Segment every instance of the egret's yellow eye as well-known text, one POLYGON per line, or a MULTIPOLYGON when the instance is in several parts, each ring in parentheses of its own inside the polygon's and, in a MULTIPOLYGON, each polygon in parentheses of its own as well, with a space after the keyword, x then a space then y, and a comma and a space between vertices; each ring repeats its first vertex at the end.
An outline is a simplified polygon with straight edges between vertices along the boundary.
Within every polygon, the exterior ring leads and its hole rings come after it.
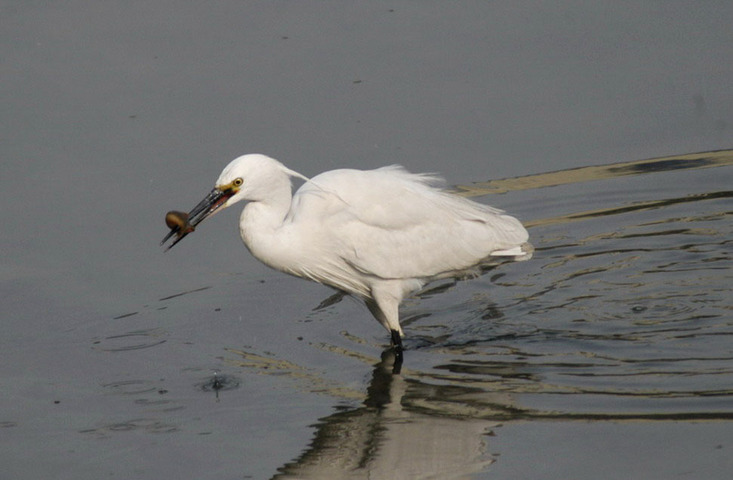
POLYGON ((243 183, 243 179, 241 178, 236 178, 232 183, 232 185, 236 187, 240 187, 243 183))

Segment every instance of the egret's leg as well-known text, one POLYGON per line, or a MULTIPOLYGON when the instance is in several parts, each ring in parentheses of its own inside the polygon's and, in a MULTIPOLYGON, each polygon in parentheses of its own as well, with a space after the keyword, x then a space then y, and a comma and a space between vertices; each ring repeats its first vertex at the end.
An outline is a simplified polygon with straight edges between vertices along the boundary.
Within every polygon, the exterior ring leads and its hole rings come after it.
POLYGON ((404 360, 402 343, 401 336, 399 332, 395 330, 391 330, 391 340, 393 347, 394 357, 394 361, 392 373, 397 375, 401 373, 401 368, 404 360))
POLYGON ((374 300, 368 298, 365 302, 369 310, 378 322, 386 329, 391 332, 391 329, 388 321, 385 315, 374 300))
POLYGON ((397 355, 401 355, 403 350, 402 340, 401 337, 400 333, 396 330, 392 330, 390 331, 391 337, 391 342, 394 348, 397 355))
POLYGON ((384 313, 380 308, 375 301, 370 299, 365 302, 370 311, 374 316, 390 333, 394 356, 393 374, 398 374, 401 372, 401 368, 403 361, 403 348, 401 339, 402 335, 401 330, 390 328, 389 323, 384 313))
POLYGON ((366 305, 375 318, 379 321, 390 334, 392 336, 393 344, 397 344, 394 341, 395 336, 399 338, 404 335, 403 331, 400 325, 398 313, 399 301, 398 299, 388 294, 379 294, 373 291, 374 298, 366 301, 366 305))
POLYGON ((399 305, 401 298, 388 288, 373 289, 372 294, 373 298, 368 300, 366 303, 369 309, 378 321, 390 332, 391 342, 394 348, 396 365, 401 365, 403 357, 403 353, 402 337, 404 334, 399 323, 399 305))

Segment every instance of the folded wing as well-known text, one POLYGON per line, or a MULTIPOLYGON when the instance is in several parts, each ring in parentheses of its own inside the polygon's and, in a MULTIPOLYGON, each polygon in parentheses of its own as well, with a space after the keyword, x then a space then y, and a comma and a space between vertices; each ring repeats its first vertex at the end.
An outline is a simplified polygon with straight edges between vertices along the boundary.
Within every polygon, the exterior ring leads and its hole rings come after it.
POLYGON ((397 166, 368 171, 348 170, 335 170, 316 177, 302 187, 296 194, 287 220, 293 224, 312 224, 315 219, 320 231, 311 233, 327 241, 332 266, 339 260, 365 275, 388 279, 429 279, 467 270, 494 255, 510 255, 514 252, 521 252, 520 246, 528 240, 528 234, 519 221, 499 210, 448 193, 435 186, 441 180, 433 176, 412 174, 397 166))

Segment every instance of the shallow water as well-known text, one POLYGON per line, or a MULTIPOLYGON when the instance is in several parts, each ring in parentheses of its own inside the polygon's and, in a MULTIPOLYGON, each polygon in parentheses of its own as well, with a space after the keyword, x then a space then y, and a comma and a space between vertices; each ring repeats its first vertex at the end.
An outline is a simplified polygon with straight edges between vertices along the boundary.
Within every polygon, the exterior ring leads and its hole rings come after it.
POLYGON ((731 151, 662 156, 731 148, 733 62, 729 58, 731 3, 625 5, 601 1, 558 5, 541 3, 341 2, 336 1, 0 2, 3 116, 0 232, 0 478, 26 479, 295 478, 729 478, 732 465, 731 379, 730 222, 731 151), (393 376, 385 332, 358 301, 335 297, 324 287, 270 271, 247 254, 238 237, 234 210, 215 216, 169 253, 159 248, 165 211, 190 209, 211 187, 221 168, 235 155, 265 152, 308 176, 339 167, 372 168, 398 162, 414 172, 439 172, 462 193, 511 212, 527 224, 537 251, 532 261, 504 264, 471 281, 437 283, 406 301, 402 309, 408 350, 401 374, 393 376))
POLYGON ((41 372, 19 365, 4 371, 9 390, 2 424, 15 478, 52 469, 68 472, 58 478, 77 478, 80 468, 93 472, 122 472, 147 478, 195 473, 197 477, 292 478, 523 478, 541 474, 543 478, 593 477, 614 478, 662 478, 690 473, 707 478, 724 478, 733 466, 729 451, 733 412, 730 279, 733 150, 698 154, 694 163, 683 157, 656 159, 654 168, 598 167, 456 187, 483 202, 498 204, 491 192, 500 192, 502 206, 526 221, 537 253, 530 261, 502 264, 472 280, 434 284, 407 300, 401 309, 407 348, 401 374, 394 374, 386 334, 360 303, 315 284, 265 270, 258 278, 236 272, 211 273, 207 284, 161 296, 156 300, 87 322, 70 313, 58 328, 4 346, 9 358, 53 359, 41 372), (38 438, 49 439, 43 461, 37 464, 33 446, 38 438))

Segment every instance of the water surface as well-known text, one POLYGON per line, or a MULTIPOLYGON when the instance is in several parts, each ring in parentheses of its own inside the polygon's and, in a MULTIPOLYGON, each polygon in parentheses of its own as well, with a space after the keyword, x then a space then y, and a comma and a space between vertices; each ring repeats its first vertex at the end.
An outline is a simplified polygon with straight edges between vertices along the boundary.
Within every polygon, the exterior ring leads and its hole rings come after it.
POLYGON ((0 477, 17 479, 182 478, 543 478, 730 478, 733 429, 730 420, 730 147, 733 104, 729 1, 638 3, 412 2, 162 1, 70 2, 0 2, 0 93, 3 99, 0 184, 0 323, 0 477), (189 208, 210 190, 222 167, 237 155, 266 152, 307 176, 340 167, 372 168, 397 162, 416 172, 438 172, 465 194, 508 211, 526 222, 538 251, 532 261, 501 265, 472 281, 436 283, 406 302, 402 309, 409 351, 401 375, 393 376, 390 357, 380 358, 389 338, 361 304, 323 287, 268 270, 249 255, 239 241, 234 210, 217 215, 169 253, 160 251, 164 211, 189 208))

